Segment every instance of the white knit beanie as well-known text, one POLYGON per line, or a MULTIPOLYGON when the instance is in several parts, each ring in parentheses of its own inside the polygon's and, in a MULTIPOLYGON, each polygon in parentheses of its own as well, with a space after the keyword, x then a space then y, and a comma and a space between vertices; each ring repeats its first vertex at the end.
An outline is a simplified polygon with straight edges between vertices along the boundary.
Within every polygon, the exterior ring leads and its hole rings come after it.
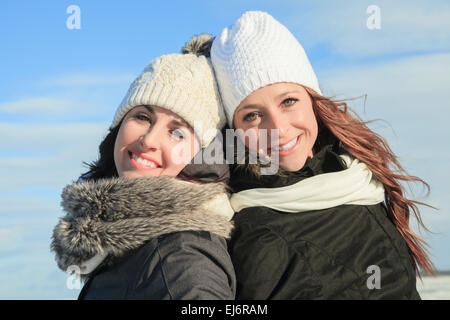
POLYGON ((226 119, 210 59, 198 52, 199 48, 207 41, 211 39, 210 35, 203 34, 192 38, 182 50, 187 54, 172 54, 164 55, 151 61, 131 85, 126 95, 116 111, 112 125, 112 128, 118 125, 128 111, 137 106, 144 105, 152 105, 162 107, 175 113, 181 117, 194 128, 196 134, 200 140, 204 149, 216 135, 216 130, 220 130, 226 123, 226 119))
POLYGON ((234 112, 241 101, 254 91, 267 85, 279 82, 292 82, 306 86, 321 94, 318 82, 315 74, 303 48, 288 29, 266 12, 250 11, 243 14, 232 26, 225 28, 213 42, 211 50, 211 58, 219 86, 229 125, 232 126, 234 112))

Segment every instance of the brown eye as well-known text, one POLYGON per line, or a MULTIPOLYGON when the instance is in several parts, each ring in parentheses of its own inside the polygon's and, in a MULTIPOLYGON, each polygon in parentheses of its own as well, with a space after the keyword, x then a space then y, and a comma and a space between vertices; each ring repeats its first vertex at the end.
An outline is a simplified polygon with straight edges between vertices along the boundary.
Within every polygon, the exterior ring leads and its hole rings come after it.
POLYGON ((286 99, 281 103, 285 106, 288 107, 289 107, 295 104, 298 100, 299 99, 292 98, 288 98, 286 99))
POLYGON ((135 115, 134 118, 140 121, 145 121, 151 123, 151 119, 145 114, 141 113, 139 113, 135 115))
POLYGON ((255 112, 252 112, 248 114, 244 117, 244 121, 249 122, 251 122, 255 120, 259 117, 259 114, 255 112))

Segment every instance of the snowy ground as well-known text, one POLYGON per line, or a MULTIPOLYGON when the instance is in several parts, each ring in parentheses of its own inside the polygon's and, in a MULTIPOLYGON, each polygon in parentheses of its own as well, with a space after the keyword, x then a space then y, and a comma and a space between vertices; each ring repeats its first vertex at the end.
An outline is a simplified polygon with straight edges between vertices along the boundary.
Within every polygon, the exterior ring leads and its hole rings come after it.
POLYGON ((428 277, 423 277, 423 283, 417 278, 417 289, 423 300, 450 300, 450 275, 444 275, 446 276, 428 277))

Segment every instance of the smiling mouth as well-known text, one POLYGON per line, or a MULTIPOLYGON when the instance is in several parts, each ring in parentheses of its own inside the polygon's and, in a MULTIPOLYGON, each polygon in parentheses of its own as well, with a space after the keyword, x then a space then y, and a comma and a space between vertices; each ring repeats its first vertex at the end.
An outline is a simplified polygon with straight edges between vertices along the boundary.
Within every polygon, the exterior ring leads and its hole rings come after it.
POLYGON ((131 163, 137 168, 143 170, 150 170, 160 168, 162 167, 157 163, 147 158, 145 160, 144 158, 139 156, 134 153, 129 151, 129 155, 131 163))
POLYGON ((298 136, 287 143, 283 145, 273 147, 272 150, 278 152, 278 154, 282 156, 285 155, 292 153, 296 148, 301 140, 301 136, 300 135, 298 136))

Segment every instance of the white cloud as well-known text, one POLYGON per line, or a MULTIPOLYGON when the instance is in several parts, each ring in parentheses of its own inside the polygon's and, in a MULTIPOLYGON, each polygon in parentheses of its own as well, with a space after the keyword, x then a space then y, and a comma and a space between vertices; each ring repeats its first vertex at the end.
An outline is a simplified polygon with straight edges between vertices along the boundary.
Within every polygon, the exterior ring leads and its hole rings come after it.
MULTIPOLYGON (((380 119, 386 120, 389 126, 382 122, 376 122, 369 126, 385 137, 408 173, 420 177, 430 184, 431 188, 430 198, 426 199, 422 197, 418 199, 440 208, 438 212, 426 209, 426 221, 436 230, 450 230, 450 220, 446 214, 450 209, 450 204, 448 200, 448 181, 450 177, 449 165, 450 161, 450 149, 445 146, 446 141, 450 141, 450 128, 447 123, 450 116, 450 111, 447 107, 446 101, 450 101, 450 76, 450 54, 430 55, 349 68, 339 68, 322 74, 319 78, 323 84, 325 94, 329 95, 340 94, 340 97, 358 96, 364 93, 368 94, 367 102, 364 109, 363 100, 349 103, 365 120, 380 119)), ((424 195, 417 187, 414 196, 424 195)))
MULTIPOLYGON (((54 258, 54 254, 50 253, 49 242, 41 240, 37 242, 29 241, 21 244, 21 248, 5 258, 0 260, 0 282, 5 285, 0 286, 0 299, 76 299, 81 290, 69 290, 66 285, 68 275, 57 268, 54 258)), ((47 239, 51 236, 49 233, 47 239)))
POLYGON ((406 117, 413 115, 431 115, 435 116, 437 112, 444 112, 448 110, 444 101, 449 98, 450 76, 450 54, 434 54, 393 60, 380 63, 337 68, 333 70, 323 71, 317 76, 325 94, 332 95, 358 96, 368 93, 368 101, 374 108, 388 115, 400 113, 406 117))
POLYGON ((0 136, 2 136, 1 150, 10 156, 0 158, 0 174, 2 178, 0 182, 0 190, 11 193, 29 187, 48 186, 46 187, 62 186, 77 178, 79 174, 88 170, 82 165, 83 161, 89 162, 95 160, 98 155, 98 146, 107 132, 108 125, 83 123, 79 124, 51 124, 47 125, 27 124, 17 124, 1 123, 0 128, 0 136))
POLYGON ((0 122, 5 115, 13 115, 29 121, 41 123, 44 122, 64 122, 85 121, 93 118, 108 121, 112 121, 113 115, 120 103, 122 96, 121 91, 104 89, 100 89, 95 91, 85 89, 78 92, 74 89, 62 93, 19 99, 15 101, 8 101, 0 104, 0 122))
POLYGON ((76 123, 38 124, 16 123, 4 122, 0 124, 0 135, 2 138, 1 147, 3 152, 17 152, 28 153, 44 151, 50 154, 64 149, 69 150, 73 150, 73 145, 92 145, 92 140, 100 142, 102 135, 107 133, 108 123, 76 123))
POLYGON ((450 276, 440 276, 438 277, 424 277, 422 283, 419 279, 417 282, 417 288, 423 300, 450 300, 450 276))
POLYGON ((431 2, 417 1, 389 1, 385 0, 373 1, 350 0, 343 3, 336 1, 316 1, 312 4, 298 3, 298 10, 292 9, 281 18, 283 23, 291 30, 301 43, 309 47, 325 43, 330 46, 333 53, 342 55, 348 58, 425 51, 441 51, 450 49, 450 3, 445 0, 436 0, 431 2), (375 4, 380 8, 381 20, 381 29, 369 30, 366 23, 370 15, 366 11, 369 6, 375 4))
POLYGON ((381 123, 374 125, 388 127, 382 130, 413 161, 417 164, 421 161, 433 159, 434 166, 426 168, 427 172, 440 172, 441 177, 448 172, 447 161, 450 157, 450 150, 442 147, 442 141, 450 140, 450 128, 447 124, 450 113, 446 101, 450 100, 450 58, 450 54, 432 54, 394 60, 372 64, 336 68, 318 73, 318 77, 323 93, 330 96, 336 95, 340 98, 347 97, 354 97, 367 94, 367 100, 364 107, 364 99, 349 103, 365 120, 380 119, 386 120, 392 128, 386 126, 381 123))
POLYGON ((0 104, 0 111, 5 113, 22 115, 27 114, 42 114, 55 113, 62 114, 76 107, 75 103, 69 100, 51 97, 36 97, 34 98, 22 99, 17 101, 9 102, 4 103, 0 104))
POLYGON ((10 228, 1 227, 0 230, 0 251, 3 251, 8 250, 22 238, 21 232, 20 228, 16 227, 10 228))
POLYGON ((92 72, 90 73, 82 73, 63 75, 52 77, 42 81, 40 85, 48 87, 67 87, 90 86, 103 86, 127 84, 129 85, 134 79, 136 75, 132 75, 131 73, 96 73, 92 72))
POLYGON ((134 79, 132 75, 128 73, 104 73, 86 72, 49 77, 43 80, 36 80, 27 92, 27 96, 23 96, 15 100, 0 102, 0 119, 3 114, 31 117, 36 120, 46 120, 48 121, 74 119, 88 119, 94 117, 97 119, 101 118, 110 120, 123 98, 129 86, 134 79))

